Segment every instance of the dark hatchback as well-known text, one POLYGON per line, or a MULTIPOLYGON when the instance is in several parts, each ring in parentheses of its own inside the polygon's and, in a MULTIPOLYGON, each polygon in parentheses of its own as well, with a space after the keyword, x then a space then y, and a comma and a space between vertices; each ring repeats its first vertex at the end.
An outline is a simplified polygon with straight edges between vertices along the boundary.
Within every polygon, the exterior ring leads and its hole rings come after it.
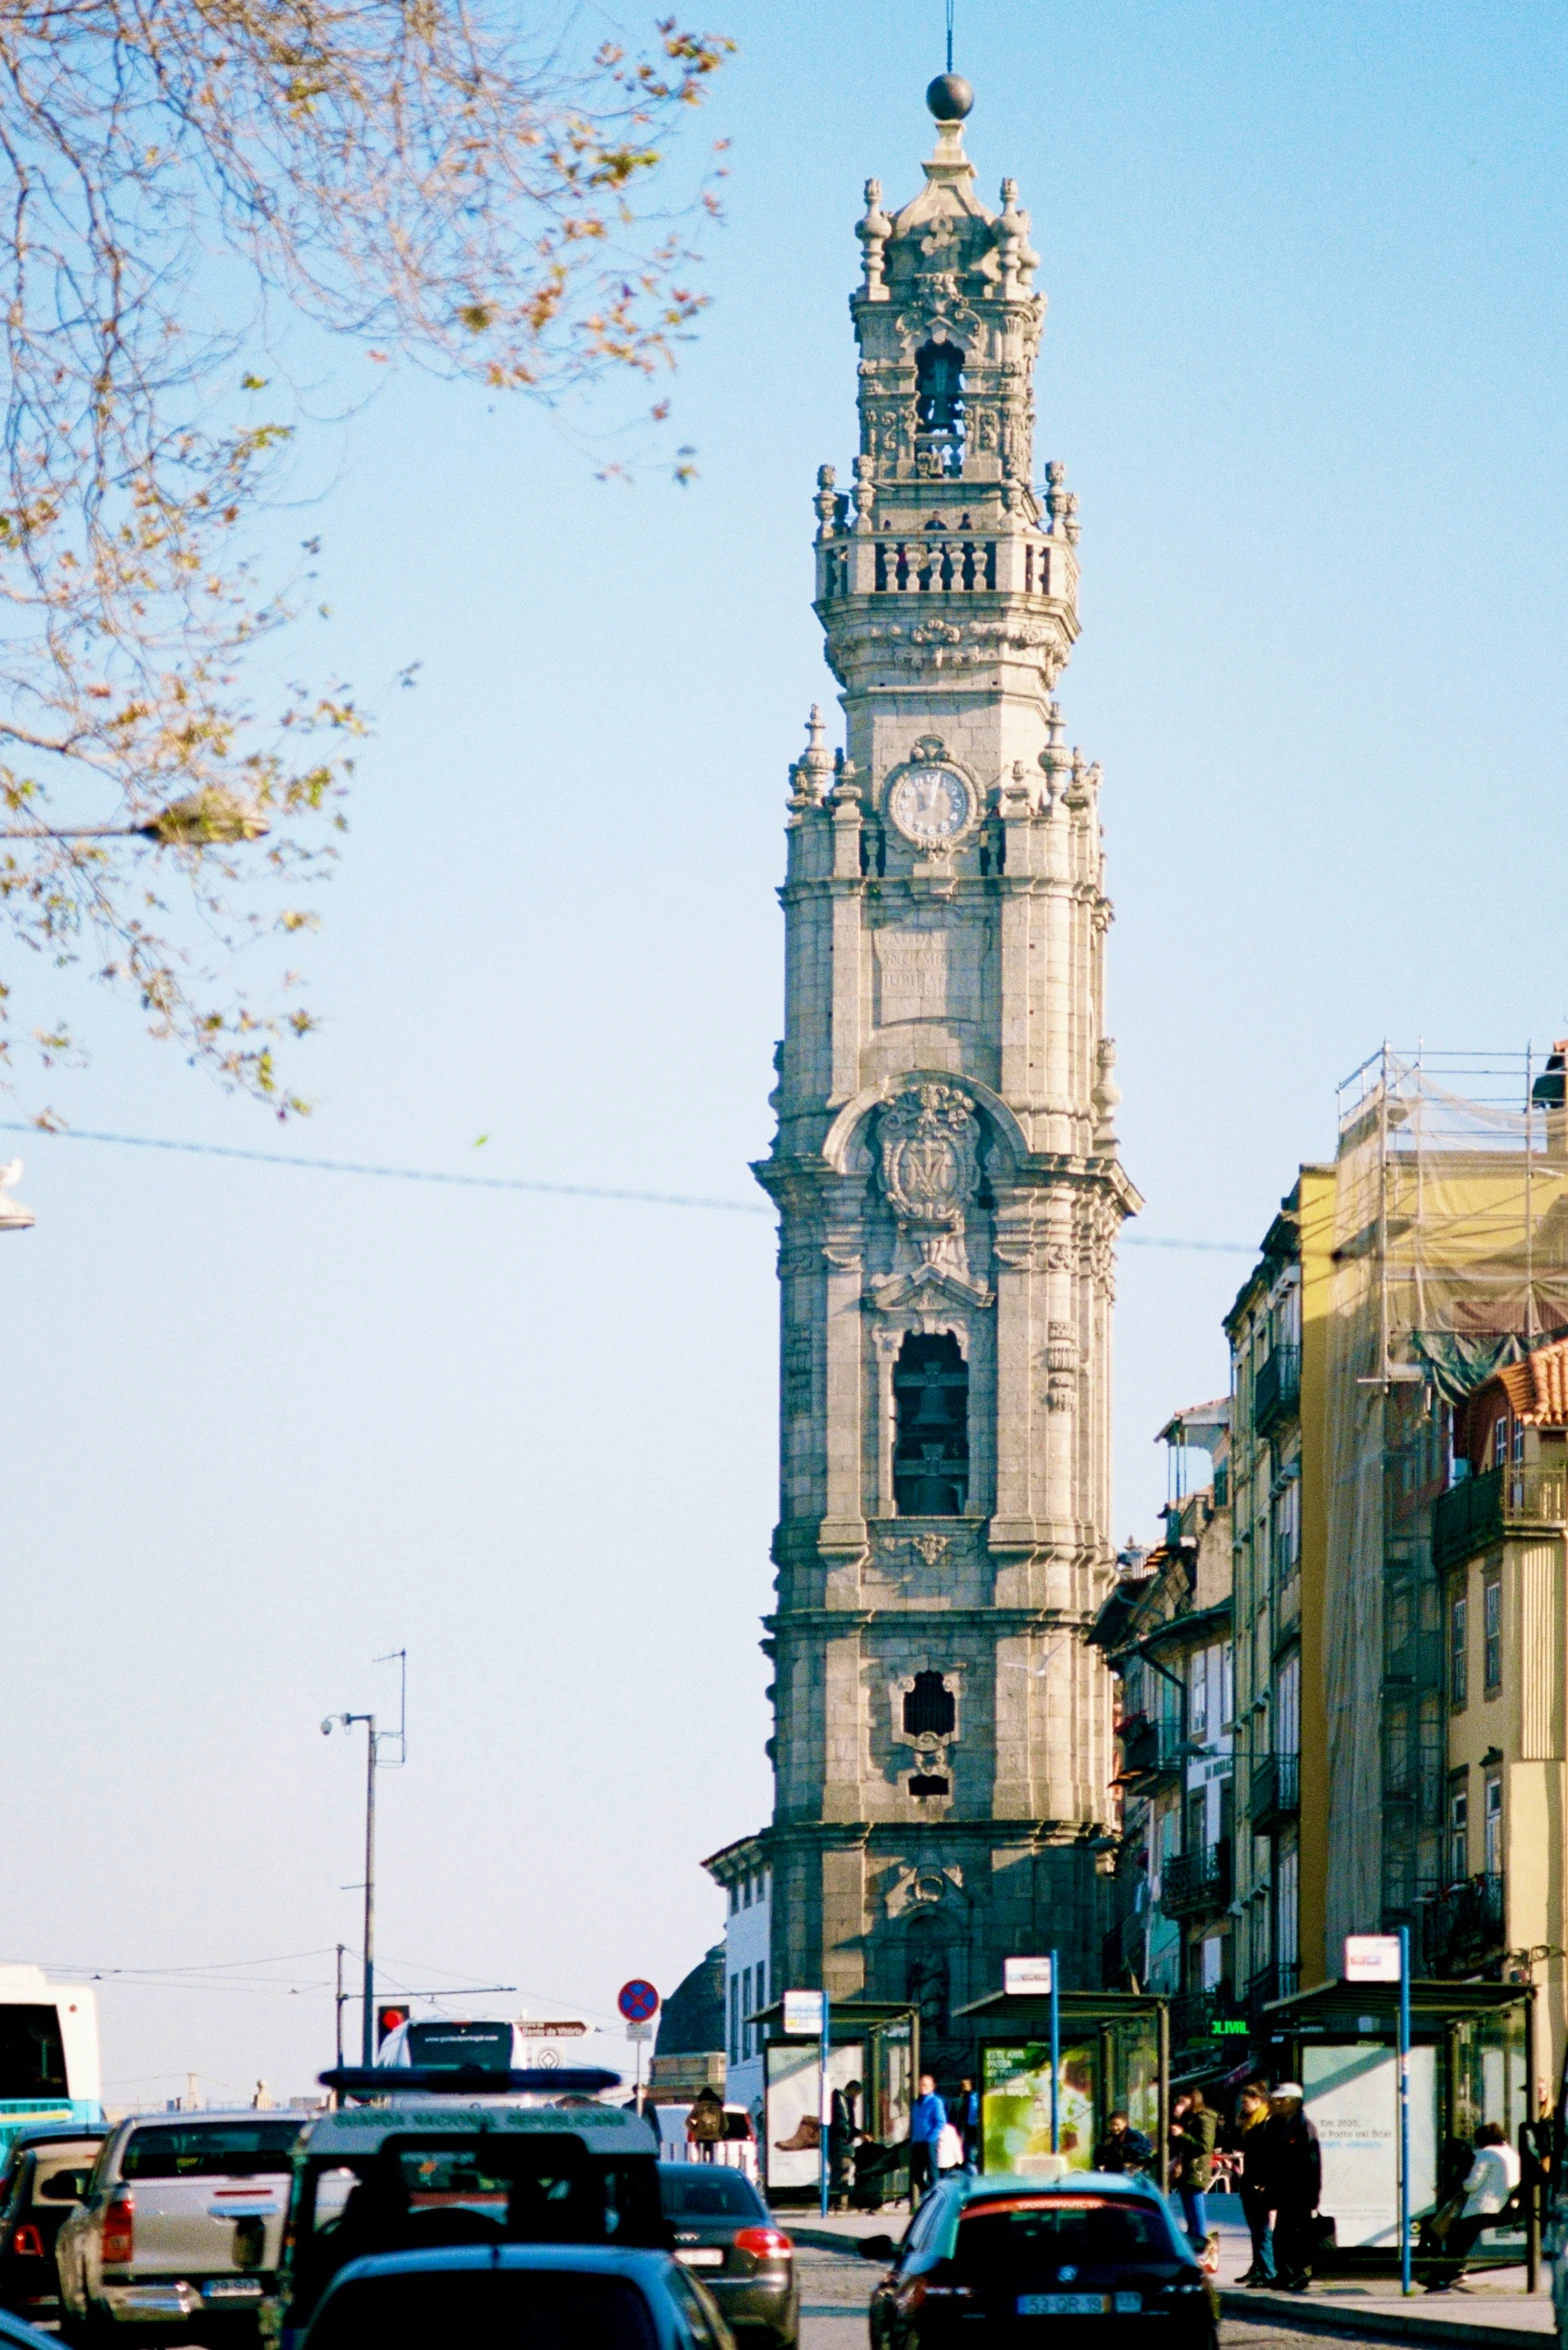
POLYGON ((334 2279, 309 2325, 305 2350, 502 2350, 502 2346, 526 2345, 528 2350, 736 2350, 715 2302, 666 2253, 500 2243, 433 2252, 378 2256, 353 2263, 334 2279))
POLYGON ((55 2257, 56 2240, 65 2217, 81 2202, 106 2129, 58 2125, 21 2133, 10 2147, 0 2185, 0 2306, 33 2321, 55 2319, 59 2313, 59 2283, 55 2257))
POLYGON ((896 2250, 887 2238, 863 2238, 861 2254, 890 2261, 889 2273, 876 2286, 869 2309, 872 2350, 933 2350, 985 2338, 1071 2350, 1084 2345, 1147 2341, 1175 2350, 1216 2350, 1219 2298, 1156 2189, 1137 2179, 1080 2172, 1051 2184, 971 2177, 945 2182, 925 2202, 896 2250))
POLYGON ((781 2350, 794 2350, 799 2331, 799 2305, 792 2239, 779 2228, 760 2193, 739 2170, 699 2161, 658 2164, 661 2209, 673 2229, 676 2260, 700 2278, 737 2334, 764 2335, 781 2350))

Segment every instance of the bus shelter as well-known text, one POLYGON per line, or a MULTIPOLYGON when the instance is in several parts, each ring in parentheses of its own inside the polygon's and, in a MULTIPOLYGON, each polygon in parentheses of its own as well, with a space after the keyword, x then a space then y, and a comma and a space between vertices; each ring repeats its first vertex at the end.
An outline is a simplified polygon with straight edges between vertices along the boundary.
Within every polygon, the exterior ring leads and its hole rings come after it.
MULTIPOLYGON (((1319 2139, 1323 2174, 1319 2218, 1334 2225, 1315 2258, 1317 2268, 1345 2273, 1398 2269, 1399 2147, 1397 2044, 1398 1985, 1333 1982, 1272 2002, 1261 2013, 1269 2077, 1297 2079, 1319 2139)), ((1536 2077, 1535 1991, 1530 1984, 1413 1979, 1410 1986, 1409 2208, 1415 2273, 1441 2267, 1441 2247, 1430 2231, 1430 2218, 1466 2174, 1478 2128, 1499 2123, 1516 2149, 1531 2111, 1531 2085, 1536 2077)), ((1472 2268, 1526 2263, 1533 2291, 1539 2262, 1539 2208, 1532 2190, 1515 2225, 1482 2234, 1468 2261, 1472 2268)))
POLYGON ((1051 2092, 1050 2001, 1046 1995, 998 1992, 956 2011, 953 2026, 972 2035, 976 2051, 973 2076, 982 2099, 982 2167, 987 2174, 1054 2176, 1064 2159, 1068 2170, 1088 2169, 1112 2112, 1122 2111, 1155 2148, 1155 2174, 1162 2188, 1168 2185, 1169 2049, 1168 2001, 1157 1993, 1063 1990, 1059 1996, 1060 2076, 1057 2085, 1057 2150, 1052 2155, 1050 2121, 1051 2092))
MULTIPOLYGON (((853 2103, 857 2129, 865 2135, 844 2156, 843 2192, 867 2209, 908 2194, 908 2137, 919 2067, 919 2011, 914 2005, 840 1999, 829 2003, 828 2097, 861 2084, 853 2103)), ((770 2197, 791 2201, 816 2200, 821 2187, 823 2090, 819 2039, 783 2036, 783 2003, 779 2000, 748 2019, 763 2032, 764 2088, 763 2177, 770 2197)))

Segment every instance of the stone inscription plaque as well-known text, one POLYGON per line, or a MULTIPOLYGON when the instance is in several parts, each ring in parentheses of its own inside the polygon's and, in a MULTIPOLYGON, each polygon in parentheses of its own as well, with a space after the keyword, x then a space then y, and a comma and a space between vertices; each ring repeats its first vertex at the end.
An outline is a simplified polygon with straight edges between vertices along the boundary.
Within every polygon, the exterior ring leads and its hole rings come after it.
POLYGON ((945 929, 882 929, 873 934, 878 986, 878 1023, 884 1026, 907 1021, 943 1019, 978 1020, 980 1011, 977 941, 967 934, 945 929))

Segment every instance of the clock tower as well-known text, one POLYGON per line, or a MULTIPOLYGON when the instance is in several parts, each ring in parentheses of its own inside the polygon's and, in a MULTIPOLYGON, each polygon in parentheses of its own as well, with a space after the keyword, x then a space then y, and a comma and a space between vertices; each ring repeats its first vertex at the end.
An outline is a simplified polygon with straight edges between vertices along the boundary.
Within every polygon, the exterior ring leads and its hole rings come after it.
POLYGON ((1139 1203, 1116 1158, 1112 1045, 1103 1033, 1104 897, 1097 766, 1068 746, 1054 690, 1078 631, 1078 519, 1059 464, 1033 471, 1033 373, 1044 313, 1028 219, 1009 178, 994 212, 980 199, 962 135, 972 93, 951 73, 930 86, 937 144, 914 200, 891 212, 869 182, 852 319, 859 349, 859 447, 845 491, 827 466, 817 477, 816 605, 847 725, 844 750, 830 750, 816 710, 787 800, 785 1037, 778 1053, 777 1139, 757 1172, 781 1213, 781 1497, 769 1649, 776 1661, 771 1986, 920 2004, 925 2047, 956 2056, 955 2010, 1001 1985, 1003 1956, 1060 1949, 1067 1984, 1098 1982, 1093 1844, 1106 1827, 1113 1765, 1108 1679, 1085 1635, 1109 1581, 1110 1358, 1114 1236, 1139 1203))

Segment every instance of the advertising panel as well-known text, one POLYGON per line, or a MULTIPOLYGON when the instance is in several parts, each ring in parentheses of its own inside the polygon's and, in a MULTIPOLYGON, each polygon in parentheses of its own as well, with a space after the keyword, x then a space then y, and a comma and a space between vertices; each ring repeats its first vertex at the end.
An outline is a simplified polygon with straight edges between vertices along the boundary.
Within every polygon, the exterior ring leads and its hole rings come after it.
MULTIPOLYGON (((1306 2115, 1318 2131, 1322 2161, 1321 2215, 1334 2218, 1336 2246, 1398 2248, 1398 2138, 1397 2059, 1394 2049, 1379 2042, 1304 2047, 1301 2055, 1306 2115)), ((1428 2045, 1410 2051, 1410 2210, 1413 2218, 1430 2209, 1436 2197, 1437 2103, 1436 2051, 1428 2045)))
MULTIPOLYGON (((819 2188, 821 2178, 820 2045, 802 2040, 769 2043, 766 2048, 765 2133, 765 2176, 769 2190, 819 2188)), ((829 2053, 829 2091, 865 2079, 863 2050, 859 2042, 833 2046, 829 2053)))
POLYGON ((1058 2111, 1058 2154, 1051 2151, 1050 2051, 1048 2042, 985 2045, 981 2058, 983 2169, 988 2174, 1046 2178, 1092 2167, 1095 2123, 1094 2073, 1095 2053, 1091 2045, 1064 2045, 1058 2111))

